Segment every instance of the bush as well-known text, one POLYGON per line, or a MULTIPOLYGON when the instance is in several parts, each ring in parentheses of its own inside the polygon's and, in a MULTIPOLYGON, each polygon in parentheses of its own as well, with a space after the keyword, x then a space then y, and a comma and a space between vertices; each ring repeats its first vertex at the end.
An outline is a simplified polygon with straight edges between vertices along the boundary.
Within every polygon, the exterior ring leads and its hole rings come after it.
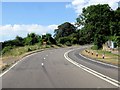
POLYGON ((32 48, 28 48, 27 50, 28 52, 33 50, 30 49, 32 48))
POLYGON ((68 37, 61 37, 60 39, 59 37, 58 43, 62 44, 66 44, 67 42, 70 43, 71 39, 68 37))
POLYGON ((50 48, 50 45, 46 45, 46 48, 50 48))
POLYGON ((97 45, 95 45, 91 47, 91 49, 96 50, 98 50, 99 49, 97 45))
POLYGON ((65 45, 70 46, 71 46, 71 44, 68 40, 65 44, 65 45))
POLYGON ((5 47, 2 51, 2 54, 6 54, 4 53, 11 51, 9 50, 14 49, 10 46, 5 47))
POLYGON ((62 47, 62 45, 61 44, 57 44, 57 46, 62 47))

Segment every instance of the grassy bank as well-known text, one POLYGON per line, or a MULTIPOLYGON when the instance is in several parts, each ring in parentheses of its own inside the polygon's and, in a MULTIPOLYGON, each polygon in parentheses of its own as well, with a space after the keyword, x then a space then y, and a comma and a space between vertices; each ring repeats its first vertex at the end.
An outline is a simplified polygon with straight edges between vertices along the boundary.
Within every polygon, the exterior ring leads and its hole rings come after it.
POLYGON ((90 48, 88 48, 86 49, 81 52, 80 53, 85 56, 90 58, 96 60, 107 63, 115 65, 118 65, 116 66, 120 65, 118 58, 120 56, 116 54, 114 54, 108 51, 98 50, 94 50, 90 48), (103 57, 104 54, 104 59, 103 57), (97 55, 98 53, 98 57, 97 55))
POLYGON ((54 48, 65 47, 61 45, 56 46, 58 45, 43 45, 35 44, 35 45, 20 47, 15 47, 11 49, 6 50, 6 51, 2 56, 2 58, 0 58, 1 62, 2 61, 0 65, 1 65, 1 68, 0 68, 2 71, 6 69, 19 60, 23 57, 30 54, 37 52, 42 51, 45 49, 54 48))

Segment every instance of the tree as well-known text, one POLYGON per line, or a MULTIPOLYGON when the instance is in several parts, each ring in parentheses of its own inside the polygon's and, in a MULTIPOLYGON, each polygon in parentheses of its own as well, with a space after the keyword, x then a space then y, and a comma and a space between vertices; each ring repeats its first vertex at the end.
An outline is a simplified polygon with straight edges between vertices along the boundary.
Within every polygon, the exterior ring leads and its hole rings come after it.
POLYGON ((83 11, 81 15, 79 15, 79 17, 77 19, 77 24, 80 26, 85 26, 82 29, 81 35, 82 34, 84 34, 79 36, 81 36, 79 41, 81 42, 79 43, 84 43, 85 40, 86 43, 90 43, 94 42, 95 45, 100 45, 98 46, 99 48, 103 46, 101 45, 106 42, 104 41, 106 41, 108 36, 111 36, 111 33, 115 33, 114 34, 118 31, 113 31, 113 28, 117 26, 115 26, 116 24, 112 22, 111 21, 113 20, 113 16, 114 16, 113 12, 114 12, 109 6, 108 4, 102 4, 104 5, 99 4, 97 5, 93 5, 86 7, 88 8, 83 8, 83 11), (110 31, 110 26, 112 26, 111 29, 110 31), (110 21, 111 23, 110 25, 110 21))
POLYGON ((70 43, 71 45, 71 39, 68 37, 62 37, 60 38, 59 38, 58 42, 62 44, 65 44, 70 43))
POLYGON ((53 39, 51 34, 49 33, 45 34, 47 35, 42 35, 42 38, 43 42, 47 42, 47 44, 56 44, 56 43, 55 39, 53 39))
POLYGON ((14 41, 16 46, 24 46, 23 39, 22 37, 18 36, 17 35, 14 41))
POLYGON ((68 22, 66 22, 58 26, 58 29, 55 29, 54 32, 55 33, 54 36, 57 41, 59 38, 68 36, 76 31, 76 30, 75 26, 68 22))
POLYGON ((34 44, 39 42, 41 38, 40 36, 34 33, 29 33, 31 34, 28 34, 26 38, 24 40, 25 45, 34 45, 34 44))

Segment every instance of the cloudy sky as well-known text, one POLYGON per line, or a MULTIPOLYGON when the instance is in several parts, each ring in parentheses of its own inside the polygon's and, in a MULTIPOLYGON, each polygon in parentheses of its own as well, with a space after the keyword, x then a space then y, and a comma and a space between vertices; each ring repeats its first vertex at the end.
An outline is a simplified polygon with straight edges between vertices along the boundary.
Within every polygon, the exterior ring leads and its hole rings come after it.
POLYGON ((73 0, 70 2, 33 2, 2 2, 2 25, 0 25, 0 37, 0 41, 3 41, 13 39, 18 35, 24 37, 29 33, 32 32, 34 32, 41 35, 41 34, 45 33, 49 33, 53 34, 55 28, 57 28, 57 26, 67 21, 73 23, 74 23, 77 16, 78 15, 82 12, 82 8, 90 5, 103 4, 109 4, 110 7, 115 10, 118 6, 117 2, 120 1, 120 0, 73 0))

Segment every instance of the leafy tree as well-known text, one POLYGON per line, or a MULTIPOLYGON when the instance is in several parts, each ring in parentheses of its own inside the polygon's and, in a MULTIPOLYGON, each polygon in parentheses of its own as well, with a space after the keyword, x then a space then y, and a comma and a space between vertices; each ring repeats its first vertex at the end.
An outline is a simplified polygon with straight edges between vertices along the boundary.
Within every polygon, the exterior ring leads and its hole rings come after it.
POLYGON ((58 42, 62 44, 65 44, 67 42, 71 43, 71 39, 68 37, 62 37, 60 38, 59 38, 58 42))
POLYGON ((23 39, 22 37, 18 36, 17 35, 14 41, 16 46, 24 46, 23 39))
POLYGON ((24 40, 25 45, 34 45, 34 44, 39 42, 41 38, 40 36, 34 33, 29 33, 31 34, 28 34, 26 38, 24 40))
POLYGON ((42 38, 43 42, 47 42, 47 44, 56 44, 56 43, 55 39, 53 39, 51 34, 49 33, 45 34, 47 35, 42 35, 42 38))
POLYGON ((102 44, 106 42, 109 38, 107 38, 114 35, 115 36, 120 36, 119 22, 120 18, 120 12, 119 8, 115 11, 114 11, 110 8, 108 4, 102 4, 104 5, 99 4, 97 5, 93 5, 86 7, 88 8, 83 8, 83 11, 81 15, 76 19, 77 23, 75 23, 79 26, 83 26, 83 27, 80 32, 79 39, 79 43, 90 43, 94 42, 95 45, 98 45, 98 48, 102 47, 102 44))
POLYGON ((73 33, 74 33, 76 29, 75 26, 68 22, 66 22, 58 26, 58 29, 55 29, 54 32, 55 33, 54 36, 56 40, 62 37, 64 37, 68 36, 73 33))

